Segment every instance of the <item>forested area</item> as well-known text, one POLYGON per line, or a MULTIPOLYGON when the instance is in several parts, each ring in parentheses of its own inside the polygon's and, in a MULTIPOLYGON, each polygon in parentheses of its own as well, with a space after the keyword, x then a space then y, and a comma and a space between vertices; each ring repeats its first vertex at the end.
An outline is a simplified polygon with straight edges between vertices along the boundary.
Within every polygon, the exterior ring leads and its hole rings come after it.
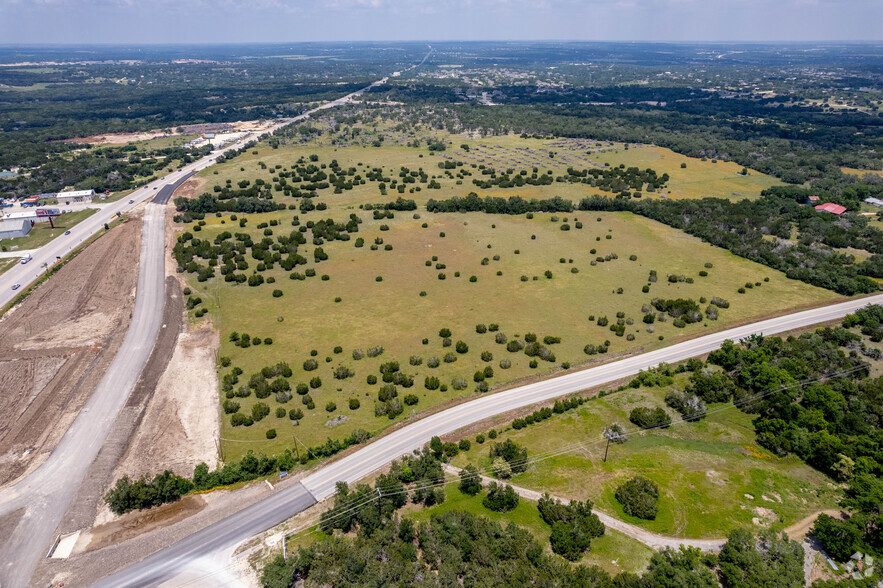
POLYGON ((816 189, 837 194, 856 179, 843 177, 839 166, 880 170, 883 162, 874 147, 883 135, 883 118, 863 113, 829 113, 813 107, 775 107, 763 100, 724 98, 714 93, 692 100, 661 105, 636 104, 647 90, 631 86, 617 89, 623 95, 633 94, 633 98, 621 104, 562 104, 558 93, 534 92, 535 100, 529 104, 510 104, 505 103, 493 108, 459 104, 459 98, 447 88, 424 84, 410 87, 403 97, 402 90, 394 90, 390 95, 409 102, 428 103, 436 106, 435 125, 453 132, 471 131, 486 135, 520 134, 578 138, 658 145, 691 157, 730 160, 795 184, 813 180, 816 189), (555 104, 536 103, 545 96, 553 96, 555 104))
POLYGON ((666 549, 653 555, 644 576, 624 572, 613 578, 599 566, 573 565, 558 556, 548 554, 529 532, 513 524, 502 525, 479 515, 456 511, 432 515, 428 523, 416 524, 410 519, 394 517, 369 532, 358 530, 355 535, 331 536, 300 549, 286 561, 280 554, 264 568, 261 578, 264 588, 289 588, 302 582, 305 587, 354 585, 369 586, 551 586, 581 588, 712 588, 722 585, 727 588, 797 588, 803 586, 803 548, 797 543, 768 532, 757 538, 744 529, 732 532, 720 555, 702 554, 695 548, 666 549))
POLYGON ((856 263, 853 256, 831 249, 845 247, 863 248, 873 254, 883 253, 883 232, 869 225, 867 218, 857 215, 844 215, 840 217, 819 212, 790 198, 781 198, 768 195, 755 201, 744 200, 736 202, 724 199, 678 200, 661 199, 647 200, 595 197, 584 199, 579 204, 579 210, 596 211, 629 211, 682 230, 714 245, 727 249, 735 254, 784 272, 789 278, 796 279, 846 295, 875 292, 880 286, 868 277, 878 274, 878 262, 874 260, 856 263), (797 234, 792 236, 792 225, 796 226, 797 234))

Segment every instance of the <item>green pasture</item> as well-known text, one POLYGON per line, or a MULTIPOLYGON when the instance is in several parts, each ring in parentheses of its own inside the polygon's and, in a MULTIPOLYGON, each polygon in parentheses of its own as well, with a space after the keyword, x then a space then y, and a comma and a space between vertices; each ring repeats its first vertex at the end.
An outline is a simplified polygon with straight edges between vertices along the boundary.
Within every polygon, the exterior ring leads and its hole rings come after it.
MULTIPOLYGON (((371 213, 334 205, 329 210, 298 214, 302 223, 323 218, 346 220, 353 211, 364 221, 351 240, 323 243, 329 260, 313 263, 311 244, 302 248, 317 276, 295 281, 279 265, 261 274, 276 281, 255 287, 225 283, 219 276, 203 284, 190 277, 189 285, 201 299, 222 339, 220 354, 244 371, 240 383, 264 367, 284 360, 293 368, 292 387, 319 375, 323 385, 310 392, 316 409, 306 411, 297 395, 284 408, 303 408, 306 417, 294 428, 288 418, 271 416, 249 427, 231 427, 227 415, 222 422, 225 458, 236 458, 251 448, 276 453, 298 441, 311 446, 331 436, 340 439, 359 427, 376 433, 396 421, 374 416, 374 400, 380 385, 367 385, 368 374, 378 375, 381 362, 398 361, 404 373, 414 376, 413 388, 399 388, 399 398, 413 392, 420 400, 395 420, 406 418, 437 405, 474 392, 473 373, 490 365, 495 374, 487 381, 493 388, 525 378, 553 374, 566 362, 574 366, 630 350, 655 348, 677 339, 712 332, 751 318, 839 298, 836 294, 785 278, 781 273, 737 257, 661 224, 627 213, 566 214, 571 230, 561 231, 565 215, 496 216, 480 213, 440 214, 397 212, 394 219, 373 220, 371 213), (730 300, 730 308, 720 311, 720 319, 676 328, 670 320, 649 326, 642 322, 642 306, 655 298, 708 298, 715 296, 730 300), (555 362, 540 361, 531 369, 530 358, 495 342, 495 332, 476 333, 476 325, 494 323, 508 339, 524 338, 527 333, 560 337, 562 342, 549 345, 555 355, 555 362), (273 340, 273 344, 241 349, 228 340, 233 331, 273 340), (620 311, 630 323, 621 338, 596 322, 603 315, 614 325, 620 311), (462 339, 470 349, 463 355, 444 345, 437 332, 443 328, 452 329, 452 344, 462 339), (383 356, 353 360, 352 351, 382 345, 383 356), (588 344, 598 345, 610 340, 608 356, 587 356, 582 349, 588 344), (342 364, 356 372, 352 379, 334 380, 332 371, 342 364), (449 391, 424 389, 425 377, 437 376, 449 391), (426 364, 431 356, 440 359, 452 352, 457 360, 431 369, 426 364), (302 367, 313 349, 320 368, 306 373, 302 367), (464 378, 469 386, 459 392, 451 388, 454 377, 464 378), (349 420, 332 428, 325 423, 341 414, 349 420), (667 274, 682 275, 694 281, 669 283, 667 274), (591 265, 592 260, 615 253, 619 258, 591 265), (737 290, 747 282, 761 284, 738 295, 737 290), (279 437, 268 442, 265 431, 275 428, 279 437), (360 409, 348 409, 351 397, 360 400, 360 409), (657 271, 658 282, 649 283, 650 270, 657 271), (365 238, 365 247, 354 247, 356 237, 365 238), (410 356, 420 357, 421 365, 409 365, 410 356), (490 362, 480 359, 485 350, 493 354, 490 362), (336 411, 326 412, 326 403, 335 402, 336 411), (508 360, 512 366, 503 370, 500 360, 508 360), (578 218, 584 228, 573 228, 578 218), (383 242, 372 250, 376 238, 383 242)), ((246 230, 228 217, 209 217, 197 237, 211 239, 223 230, 251 232, 257 241, 264 235, 255 225, 277 219, 273 234, 289 234, 295 210, 248 216, 246 230)), ((236 399, 247 414, 256 398, 236 399)), ((275 412, 275 399, 265 400, 275 412)), ((257 263, 249 257, 251 272, 257 263)))
MULTIPOLYGON (((751 416, 725 404, 709 405, 707 418, 693 423, 677 423, 678 414, 667 408, 675 422, 670 429, 638 432, 628 419, 629 412, 636 406, 665 407, 664 398, 668 388, 631 389, 593 400, 579 408, 518 431, 506 430, 496 441, 509 438, 528 449, 528 458, 536 460, 526 472, 514 476, 513 484, 565 498, 592 500, 599 509, 655 533, 686 538, 717 538, 740 526, 782 529, 822 509, 836 508, 839 490, 831 480, 794 457, 777 458, 756 444, 751 416), (660 488, 659 511, 655 520, 647 521, 625 514, 613 495, 617 485, 638 474, 656 482, 660 488), (603 461, 606 443, 602 436, 603 428, 616 421, 633 433, 624 445, 610 445, 607 463, 603 461)), ((489 466, 488 441, 481 445, 474 442, 470 451, 457 456, 453 462, 460 467, 469 462, 489 466)))

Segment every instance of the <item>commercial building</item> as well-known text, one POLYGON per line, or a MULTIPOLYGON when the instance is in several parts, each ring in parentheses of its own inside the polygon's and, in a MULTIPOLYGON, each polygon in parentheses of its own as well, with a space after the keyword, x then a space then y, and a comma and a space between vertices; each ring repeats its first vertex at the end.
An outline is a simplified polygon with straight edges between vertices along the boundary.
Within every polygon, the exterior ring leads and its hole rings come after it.
POLYGON ((95 190, 79 190, 81 191, 62 192, 57 194, 57 199, 66 203, 73 202, 91 202, 95 196, 95 190))
POLYGON ((0 239, 11 239, 26 236, 30 231, 33 225, 33 221, 25 218, 17 218, 13 219, 3 219, 0 223, 0 239))

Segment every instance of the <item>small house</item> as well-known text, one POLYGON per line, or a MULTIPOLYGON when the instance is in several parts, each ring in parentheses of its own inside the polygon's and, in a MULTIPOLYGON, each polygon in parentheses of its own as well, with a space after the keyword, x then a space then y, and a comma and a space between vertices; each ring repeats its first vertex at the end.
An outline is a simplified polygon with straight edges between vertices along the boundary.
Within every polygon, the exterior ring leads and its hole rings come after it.
POLYGON ((836 215, 840 215, 847 211, 846 207, 837 204, 831 203, 823 203, 825 204, 818 205, 813 208, 818 211, 825 212, 836 215))

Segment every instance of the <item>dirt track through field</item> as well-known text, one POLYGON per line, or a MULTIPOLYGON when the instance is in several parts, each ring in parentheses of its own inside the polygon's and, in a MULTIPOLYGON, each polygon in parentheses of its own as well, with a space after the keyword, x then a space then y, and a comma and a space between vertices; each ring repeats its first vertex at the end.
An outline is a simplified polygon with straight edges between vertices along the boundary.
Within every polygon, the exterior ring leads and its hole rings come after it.
POLYGON ((127 330, 133 308, 138 266, 141 224, 140 219, 130 219, 87 247, 33 293, 13 312, 8 313, 0 323, 0 472, 0 485, 10 482, 39 464, 47 457, 81 408, 109 365, 127 330))

